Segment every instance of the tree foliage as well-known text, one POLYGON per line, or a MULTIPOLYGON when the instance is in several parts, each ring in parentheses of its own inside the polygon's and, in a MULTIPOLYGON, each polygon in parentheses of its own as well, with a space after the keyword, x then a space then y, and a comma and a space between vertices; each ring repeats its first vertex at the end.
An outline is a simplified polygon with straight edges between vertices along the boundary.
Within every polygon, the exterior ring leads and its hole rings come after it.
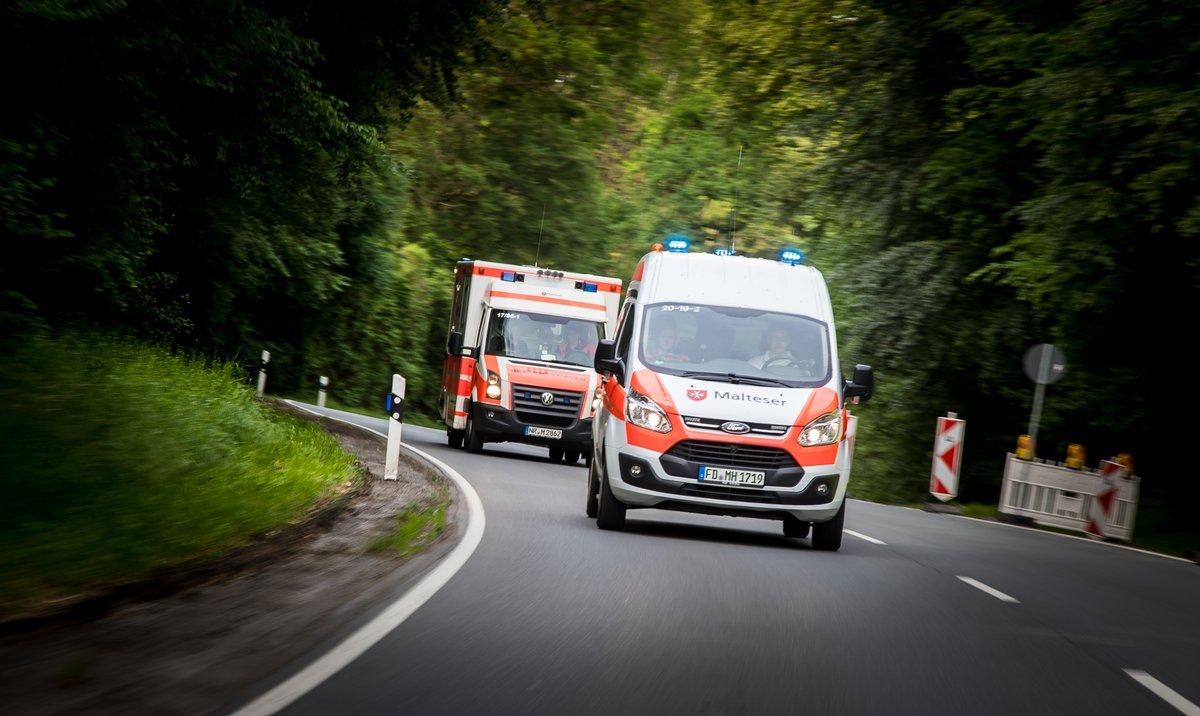
POLYGON ((1065 379, 1048 388, 1038 443, 1042 457, 1059 458, 1068 442, 1084 443, 1093 458, 1132 452, 1148 490, 1189 505, 1195 488, 1169 475, 1161 430, 1176 423, 1162 404, 1187 404, 1197 391, 1187 382, 1164 399, 1152 378, 1162 362, 1143 327, 1151 310, 1196 303, 1198 246, 1196 36, 1200 9, 1185 1, 1063 3, 859 0, 586 0, 356 2, 255 0, 26 2, 0 8, 0 54, 14 73, 0 127, 0 229, 9 250, 0 264, 0 323, 7 332, 83 322, 228 356, 273 351, 273 386, 301 390, 327 374, 343 399, 374 407, 392 371, 408 376, 412 406, 431 414, 436 404, 452 264, 463 255, 626 276, 648 245, 669 233, 687 233, 702 250, 727 245, 758 256, 796 245, 830 278, 844 359, 875 366, 880 390, 862 415, 854 489, 863 496, 915 501, 926 494, 934 418, 951 410, 968 421, 962 496, 994 500, 1006 453, 1027 428, 1034 385, 1022 372, 1021 354, 1035 343, 1056 343, 1068 357, 1065 379))

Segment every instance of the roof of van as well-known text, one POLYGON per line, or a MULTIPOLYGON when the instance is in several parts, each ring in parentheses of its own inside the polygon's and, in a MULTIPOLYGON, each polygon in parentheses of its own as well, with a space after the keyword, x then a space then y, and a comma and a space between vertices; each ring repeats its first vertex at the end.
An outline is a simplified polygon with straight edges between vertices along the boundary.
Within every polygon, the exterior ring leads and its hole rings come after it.
POLYGON ((812 316, 828 322, 833 321, 827 287, 820 271, 812 266, 787 264, 774 260, 735 255, 730 256, 702 253, 651 252, 643 256, 629 288, 637 288, 639 303, 680 302, 731 305, 812 316))

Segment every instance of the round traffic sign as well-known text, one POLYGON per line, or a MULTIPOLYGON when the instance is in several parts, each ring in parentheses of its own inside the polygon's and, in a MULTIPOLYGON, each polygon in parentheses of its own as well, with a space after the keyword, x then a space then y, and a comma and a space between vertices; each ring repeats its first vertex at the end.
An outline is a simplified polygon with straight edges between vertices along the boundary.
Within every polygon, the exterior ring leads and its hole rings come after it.
POLYGON ((1025 374, 1036 383, 1040 385, 1052 384, 1060 380, 1065 371, 1066 366, 1064 354, 1053 344, 1042 343, 1031 347, 1025 352, 1023 363, 1025 374))

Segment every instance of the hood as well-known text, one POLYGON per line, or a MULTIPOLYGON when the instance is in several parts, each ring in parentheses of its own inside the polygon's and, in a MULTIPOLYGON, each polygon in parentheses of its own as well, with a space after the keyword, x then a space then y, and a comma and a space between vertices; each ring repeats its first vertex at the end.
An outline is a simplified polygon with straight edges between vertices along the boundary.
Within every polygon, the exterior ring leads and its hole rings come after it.
POLYGON ((794 388, 738 384, 700 380, 643 370, 634 375, 634 388, 654 399, 667 413, 723 421, 734 420, 743 422, 787 426, 801 425, 820 415, 838 408, 838 397, 836 391, 826 386, 815 388, 794 388))
POLYGON ((592 377, 594 373, 588 368, 571 364, 560 364, 502 357, 495 357, 502 378, 512 383, 554 388, 560 390, 569 390, 584 393, 592 389, 592 377))

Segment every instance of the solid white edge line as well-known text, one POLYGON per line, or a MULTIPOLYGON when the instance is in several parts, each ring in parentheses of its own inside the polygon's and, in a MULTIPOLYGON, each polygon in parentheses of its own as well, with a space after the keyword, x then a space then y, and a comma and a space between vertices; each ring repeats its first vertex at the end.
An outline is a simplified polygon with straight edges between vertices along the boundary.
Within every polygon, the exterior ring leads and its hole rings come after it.
POLYGON ((1175 691, 1144 671, 1135 669, 1122 669, 1126 674, 1183 714, 1187 716, 1200 716, 1200 706, 1194 704, 1175 691))
POLYGON ((850 530, 844 530, 845 533, 874 544, 886 546, 887 543, 875 538, 850 530))
MULTIPOLYGON (((467 481, 451 467, 421 450, 405 445, 404 447, 428 461, 452 480, 464 496, 468 515, 467 529, 461 541, 444 560, 413 587, 372 620, 306 667, 235 712, 233 716, 253 716, 274 714, 304 695, 358 657, 404 621, 449 581, 465 563, 481 541, 484 530, 485 518, 481 500, 467 481)), ((381 433, 370 428, 347 421, 341 421, 377 434, 381 433)), ((315 414, 335 420, 339 419, 309 410, 315 414)))
POLYGON ((1010 603, 1020 603, 1018 600, 983 583, 969 577, 959 575, 958 578, 962 581, 1002 601, 1010 603))

